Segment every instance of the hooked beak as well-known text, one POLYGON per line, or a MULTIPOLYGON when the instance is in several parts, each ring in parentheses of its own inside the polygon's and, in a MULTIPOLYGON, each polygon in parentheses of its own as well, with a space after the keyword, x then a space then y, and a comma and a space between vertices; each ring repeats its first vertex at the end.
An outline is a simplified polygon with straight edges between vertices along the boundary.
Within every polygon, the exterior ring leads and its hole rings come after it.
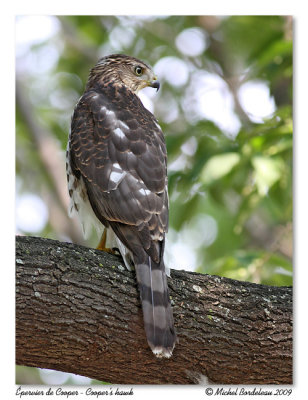
POLYGON ((156 80, 151 81, 149 82, 149 86, 153 88, 156 88, 157 90, 158 91, 160 87, 160 82, 156 80))

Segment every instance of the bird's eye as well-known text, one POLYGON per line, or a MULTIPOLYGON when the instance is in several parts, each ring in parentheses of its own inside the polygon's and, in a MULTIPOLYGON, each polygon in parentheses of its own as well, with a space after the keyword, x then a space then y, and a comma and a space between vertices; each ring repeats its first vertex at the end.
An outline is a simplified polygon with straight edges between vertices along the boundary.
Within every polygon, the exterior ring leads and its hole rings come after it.
POLYGON ((138 66, 135 68, 135 74, 139 76, 142 75, 143 70, 142 67, 138 66))

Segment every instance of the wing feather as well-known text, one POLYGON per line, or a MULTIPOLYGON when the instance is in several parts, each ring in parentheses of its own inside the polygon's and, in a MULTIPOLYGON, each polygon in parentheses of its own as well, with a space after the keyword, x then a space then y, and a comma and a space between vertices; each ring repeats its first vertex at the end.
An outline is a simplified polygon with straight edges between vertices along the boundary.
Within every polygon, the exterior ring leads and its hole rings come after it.
POLYGON ((162 131, 157 125, 156 119, 149 111, 145 109, 137 96, 123 88, 117 101, 113 101, 105 94, 92 91, 86 92, 80 100, 73 114, 69 149, 70 149, 71 164, 76 175, 81 174, 85 183, 91 205, 97 217, 102 221, 109 221, 118 235, 129 249, 134 252, 141 245, 154 260, 159 260, 160 254, 159 246, 152 244, 153 240, 164 241, 164 236, 168 226, 168 203, 166 165, 166 147, 162 131))

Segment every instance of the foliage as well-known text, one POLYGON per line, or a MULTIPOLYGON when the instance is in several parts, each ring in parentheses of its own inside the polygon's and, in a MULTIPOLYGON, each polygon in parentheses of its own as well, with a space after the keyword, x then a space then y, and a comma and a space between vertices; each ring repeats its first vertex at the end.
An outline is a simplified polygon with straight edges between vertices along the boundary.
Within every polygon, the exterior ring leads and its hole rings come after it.
MULTIPOLYGON (((45 40, 34 41, 28 48, 17 53, 17 83, 22 88, 29 108, 26 113, 18 99, 16 116, 17 148, 16 152, 17 196, 34 192, 46 202, 49 212, 49 219, 37 235, 70 240, 70 235, 56 230, 51 218, 58 214, 51 210, 60 206, 50 172, 43 162, 27 116, 53 139, 62 151, 57 161, 63 163, 72 109, 83 91, 89 70, 99 57, 114 52, 124 52, 146 61, 153 66, 163 86, 157 95, 147 93, 166 136, 169 166, 170 217, 169 253, 167 257, 172 261, 175 240, 184 243, 195 256, 195 265, 198 271, 273 285, 291 285, 292 226, 292 21, 289 17, 275 16, 233 16, 229 17, 183 16, 156 17, 96 16, 52 17, 53 31, 45 40), (268 88, 268 100, 275 105, 268 116, 257 116, 250 112, 241 98, 241 90, 250 83, 268 88), (225 108, 216 108, 220 118, 207 116, 207 110, 211 108, 207 95, 212 91, 228 98, 228 116, 225 108)), ((89 244, 94 246, 97 239, 93 236, 89 244)), ((16 20, 17 25, 27 16, 16 20)), ((18 229, 23 233, 34 233, 18 229)))

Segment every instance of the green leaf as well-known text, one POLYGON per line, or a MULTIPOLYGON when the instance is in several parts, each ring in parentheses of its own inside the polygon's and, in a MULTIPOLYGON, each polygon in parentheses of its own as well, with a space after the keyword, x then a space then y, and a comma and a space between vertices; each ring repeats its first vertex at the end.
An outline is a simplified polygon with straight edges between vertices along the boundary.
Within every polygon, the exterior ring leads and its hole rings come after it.
POLYGON ((201 173, 201 182, 208 184, 213 181, 217 180, 226 175, 232 170, 234 166, 238 164, 240 160, 240 154, 233 152, 235 153, 230 153, 222 154, 214 156, 208 160, 203 169, 201 173))
POLYGON ((281 178, 284 167, 282 159, 276 159, 268 157, 262 156, 256 156, 252 158, 252 164, 254 168, 255 172, 254 176, 259 195, 263 196, 267 195, 268 192, 272 185, 278 181, 281 178))

